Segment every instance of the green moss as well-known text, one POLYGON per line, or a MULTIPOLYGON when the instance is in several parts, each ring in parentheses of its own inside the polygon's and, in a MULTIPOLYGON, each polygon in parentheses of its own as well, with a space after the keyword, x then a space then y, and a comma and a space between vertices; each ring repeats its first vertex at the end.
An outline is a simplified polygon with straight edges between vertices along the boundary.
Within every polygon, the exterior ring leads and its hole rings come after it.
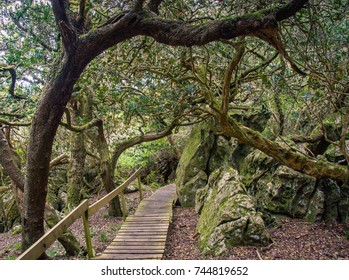
POLYGON ((269 236, 264 227, 263 221, 255 209, 254 199, 248 195, 245 188, 241 182, 237 171, 228 166, 217 170, 210 176, 205 201, 197 226, 197 230, 200 234, 199 241, 200 250, 204 253, 211 253, 217 255, 225 254, 232 246, 246 244, 251 244, 268 242, 269 236), (255 222, 260 223, 260 225, 254 225, 255 222))

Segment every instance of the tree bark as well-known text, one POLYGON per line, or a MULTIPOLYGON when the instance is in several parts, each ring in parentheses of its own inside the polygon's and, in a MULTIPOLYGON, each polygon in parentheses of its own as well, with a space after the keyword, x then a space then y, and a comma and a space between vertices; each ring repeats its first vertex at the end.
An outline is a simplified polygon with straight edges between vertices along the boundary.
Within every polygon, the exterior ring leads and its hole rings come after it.
POLYGON ((16 186, 23 192, 24 190, 24 178, 20 170, 13 157, 13 154, 10 147, 9 146, 5 135, 1 128, 0 130, 0 162, 3 167, 6 171, 9 176, 16 186))
POLYGON ((27 170, 24 188, 24 203, 22 244, 23 250, 27 248, 40 238, 44 233, 44 217, 49 169, 54 138, 67 103, 69 100, 75 83, 88 62, 88 58, 80 56, 78 49, 75 55, 60 54, 57 58, 55 65, 51 71, 50 77, 43 91, 43 95, 33 119, 28 147, 27 164, 27 170))
MULTIPOLYGON (((82 192, 84 188, 84 171, 86 155, 85 142, 84 132, 75 132, 71 131, 70 140, 70 144, 71 156, 68 174, 67 191, 67 204, 65 208, 65 212, 69 212, 77 206, 78 206, 81 200, 82 192)), ((72 124, 77 125, 79 124, 77 119, 80 115, 80 109, 75 106, 73 113, 73 117, 72 124)), ((78 104, 75 105, 78 106, 78 104)))

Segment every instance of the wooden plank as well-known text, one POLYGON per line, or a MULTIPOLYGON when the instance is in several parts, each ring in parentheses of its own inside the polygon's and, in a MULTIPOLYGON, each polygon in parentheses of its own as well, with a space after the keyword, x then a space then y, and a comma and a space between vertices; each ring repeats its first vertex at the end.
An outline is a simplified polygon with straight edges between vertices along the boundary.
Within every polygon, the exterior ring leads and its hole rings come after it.
POLYGON ((134 233, 121 233, 116 236, 120 237, 125 239, 124 240, 128 239, 129 240, 133 240, 134 238, 145 237, 143 238, 154 239, 164 237, 166 237, 167 233, 168 232, 158 232, 153 234, 149 232, 138 232, 134 233))
POLYGON ((160 214, 145 214, 139 213, 135 215, 135 219, 136 218, 142 217, 142 219, 151 219, 158 220, 160 219, 165 220, 165 219, 169 220, 170 218, 170 216, 168 215, 163 215, 162 213, 160 214))
POLYGON ((167 232, 168 228, 169 227, 159 227, 155 226, 157 227, 123 227, 117 232, 119 233, 126 232, 130 232, 134 231, 135 232, 139 231, 150 232, 163 232, 161 231, 167 232))
POLYGON ((141 241, 145 242, 154 241, 166 241, 167 237, 165 236, 152 237, 138 236, 133 236, 131 240, 131 238, 127 238, 120 236, 119 238, 119 236, 115 238, 114 241, 141 241))
POLYGON ((161 259, 163 255, 164 254, 139 254, 135 255, 131 254, 104 254, 96 258, 98 261, 98 259, 103 260, 112 260, 116 259, 123 260, 132 260, 151 259, 161 259))
POLYGON ((142 250, 138 249, 134 250, 130 249, 132 250, 126 249, 128 250, 119 249, 117 250, 107 249, 102 253, 107 254, 132 254, 136 255, 141 254, 162 254, 164 253, 164 249, 151 249, 145 250, 147 249, 142 250))
POLYGON ((155 230, 166 231, 167 233, 168 229, 168 226, 162 226, 140 227, 139 225, 137 226, 130 226, 124 227, 117 232, 132 231, 144 231, 146 232, 155 230))
POLYGON ((136 245, 132 246, 128 245, 127 246, 123 245, 109 245, 107 249, 120 250, 131 250, 129 251, 136 250, 140 250, 157 249, 162 249, 163 251, 164 247, 163 248, 162 244, 158 245, 136 245))
POLYGON ((168 224, 151 225, 147 224, 135 224, 131 225, 129 224, 127 225, 122 227, 117 231, 119 232, 123 230, 135 230, 140 229, 149 230, 166 230, 166 232, 168 228, 168 224))
POLYGON ((151 236, 152 235, 160 235, 160 234, 162 235, 167 233, 167 231, 160 230, 152 231, 151 234, 149 232, 145 231, 133 231, 135 232, 124 231, 120 230, 117 235, 120 236, 124 236, 141 235, 147 235, 151 236))
POLYGON ((166 236, 156 236, 152 237, 148 236, 132 236, 132 238, 127 238, 127 239, 123 236, 119 236, 121 237, 115 237, 117 238, 113 240, 116 241, 129 241, 133 242, 140 241, 144 242, 155 241, 166 241, 166 236))
POLYGON ((138 177, 141 172, 142 168, 140 168, 130 176, 125 182, 102 198, 90 206, 88 211, 88 215, 91 216, 104 206, 110 201, 114 198, 123 190, 133 181, 138 177))
POLYGON ((144 223, 138 222, 128 222, 123 226, 128 227, 148 227, 157 226, 161 227, 168 226, 168 221, 166 222, 161 222, 157 223, 154 221, 150 221, 146 222, 142 222, 144 223))
POLYGON ((138 216, 128 217, 126 220, 126 222, 133 221, 147 221, 151 220, 159 222, 162 221, 167 221, 169 220, 169 216, 146 216, 136 215, 138 216))
POLYGON ((114 241, 108 246, 141 246, 146 244, 146 246, 160 246, 165 245, 165 241, 164 240, 158 241, 157 240, 153 241, 152 240, 145 243, 143 241, 139 240, 122 240, 120 241, 114 241))
POLYGON ((127 220, 127 224, 151 224, 155 223, 162 224, 169 224, 169 223, 171 219, 169 218, 165 219, 160 219, 162 220, 153 219, 135 219, 128 221, 127 220))
POLYGON ((80 218, 83 214, 88 208, 88 200, 84 200, 84 201, 64 218, 60 221, 37 241, 16 259, 23 260, 34 260, 41 256, 46 250, 50 246, 74 223, 76 219, 80 218))

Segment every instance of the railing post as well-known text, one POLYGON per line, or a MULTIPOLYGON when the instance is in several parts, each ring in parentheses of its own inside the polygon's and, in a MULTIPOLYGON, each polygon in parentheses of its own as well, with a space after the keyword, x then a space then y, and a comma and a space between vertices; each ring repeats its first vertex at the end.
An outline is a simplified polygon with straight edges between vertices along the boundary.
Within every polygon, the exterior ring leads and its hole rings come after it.
POLYGON ((127 217, 126 212, 126 205, 124 193, 124 190, 122 190, 120 194, 121 198, 122 210, 123 214, 123 218, 124 222, 126 219, 126 215, 127 217))
POLYGON ((85 234, 86 246, 89 260, 90 258, 91 260, 94 256, 93 248, 92 246, 92 242, 91 238, 89 225, 88 220, 88 210, 84 212, 82 216, 83 220, 85 234))
POLYGON ((140 197, 140 201, 144 200, 143 199, 142 189, 140 176, 139 175, 137 179, 138 183, 139 193, 140 197))

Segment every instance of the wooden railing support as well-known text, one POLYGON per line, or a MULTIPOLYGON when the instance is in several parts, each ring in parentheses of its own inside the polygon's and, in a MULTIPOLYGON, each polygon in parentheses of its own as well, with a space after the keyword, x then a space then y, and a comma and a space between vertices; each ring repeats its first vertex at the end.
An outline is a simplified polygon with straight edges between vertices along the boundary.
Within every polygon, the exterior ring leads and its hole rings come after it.
POLYGON ((120 194, 121 198, 121 203, 123 216, 123 220, 125 221, 127 216, 126 211, 126 204, 125 197, 123 189, 120 194))
POLYGON ((91 238, 89 225, 88 220, 88 211, 85 211, 83 215, 82 215, 84 227, 85 237, 87 253, 88 253, 88 258, 91 259, 95 256, 92 244, 92 242, 91 238))
POLYGON ((143 199, 143 197, 142 188, 140 175, 137 179, 139 191, 140 199, 141 202, 143 199))

